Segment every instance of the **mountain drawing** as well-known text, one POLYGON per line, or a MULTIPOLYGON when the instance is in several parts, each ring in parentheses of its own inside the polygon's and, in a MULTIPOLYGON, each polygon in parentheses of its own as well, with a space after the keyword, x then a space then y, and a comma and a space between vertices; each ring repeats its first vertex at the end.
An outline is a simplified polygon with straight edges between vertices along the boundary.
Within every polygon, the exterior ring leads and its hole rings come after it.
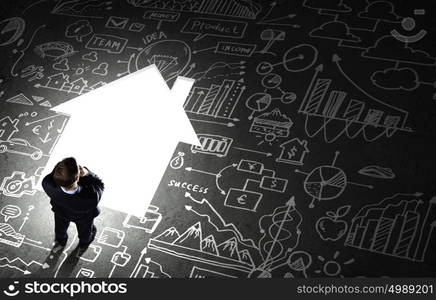
POLYGON ((202 240, 201 247, 202 245, 202 250, 205 252, 211 253, 217 255, 218 255, 218 251, 215 239, 212 235, 210 235, 208 236, 202 240))
POLYGON ((199 222, 189 228, 180 236, 175 240, 172 244, 181 246, 193 249, 196 249, 201 251, 202 235, 201 226, 199 222))
POLYGON ((241 246, 234 236, 217 245, 216 239, 212 234, 203 238, 201 223, 197 222, 181 234, 172 226, 157 236, 149 240, 149 248, 170 254, 175 256, 223 267, 241 270, 248 273, 254 266, 250 252, 246 249, 240 250, 241 246))

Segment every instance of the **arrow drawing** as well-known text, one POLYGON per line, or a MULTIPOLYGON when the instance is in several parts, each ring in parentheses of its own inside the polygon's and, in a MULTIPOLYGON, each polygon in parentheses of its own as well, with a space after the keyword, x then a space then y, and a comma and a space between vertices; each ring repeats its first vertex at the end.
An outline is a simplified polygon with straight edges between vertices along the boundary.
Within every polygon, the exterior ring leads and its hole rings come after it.
POLYGON ((52 110, 70 115, 70 120, 51 155, 39 182, 47 174, 51 172, 56 163, 66 157, 72 156, 76 158, 79 164, 85 166, 102 178, 106 188, 101 201, 102 206, 140 217, 144 215, 178 142, 183 142, 199 146, 199 141, 183 109, 183 104, 193 83, 193 79, 178 77, 170 91, 158 68, 153 64, 149 66, 53 108, 52 110), (141 197, 138 197, 138 187, 141 187, 141 197))
POLYGON ((20 226, 18 231, 21 231, 25 224, 29 218, 30 217, 25 216, 27 217, 24 217, 23 221, 21 225, 22 226, 20 226))
POLYGON ((273 213, 262 216, 259 221, 259 228, 261 229, 262 237, 259 241, 259 249, 261 250, 261 254, 264 258, 264 262, 258 267, 267 269, 272 268, 272 264, 276 263, 288 253, 297 247, 300 239, 301 231, 302 216, 296 208, 295 199, 293 195, 286 203, 284 206, 278 207, 275 209, 273 213))

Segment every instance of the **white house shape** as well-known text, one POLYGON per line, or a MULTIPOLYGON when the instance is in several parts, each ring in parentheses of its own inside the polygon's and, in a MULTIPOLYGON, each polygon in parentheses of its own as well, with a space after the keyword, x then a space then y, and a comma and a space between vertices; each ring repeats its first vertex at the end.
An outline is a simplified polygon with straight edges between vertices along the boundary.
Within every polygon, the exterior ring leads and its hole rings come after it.
POLYGON ((183 109, 183 104, 195 80, 178 77, 171 91, 154 64, 143 69, 100 87, 65 103, 51 109, 71 116, 45 168, 40 180, 53 169, 56 163, 66 157, 72 156, 76 158, 79 164, 87 167, 101 177, 105 185, 101 205, 115 210, 142 217, 150 203, 178 142, 185 142, 190 144, 199 145, 197 137, 183 109))

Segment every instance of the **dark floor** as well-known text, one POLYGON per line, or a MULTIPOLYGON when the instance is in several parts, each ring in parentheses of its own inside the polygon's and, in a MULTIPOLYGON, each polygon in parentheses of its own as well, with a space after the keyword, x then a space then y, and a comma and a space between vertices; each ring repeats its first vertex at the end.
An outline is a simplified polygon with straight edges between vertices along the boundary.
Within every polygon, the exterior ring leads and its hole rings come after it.
MULTIPOLYGON (((66 0, 14 1, 0 2, 0 200, 0 277, 222 277, 416 277, 436 275, 436 195, 435 175, 436 55, 435 15, 426 2, 393 0, 389 1, 313 0, 277 1, 243 0, 125 0, 102 1, 66 0), (76 256, 76 229, 71 225, 69 242, 63 252, 52 253, 53 219, 47 196, 33 188, 69 117, 48 110, 54 106, 153 63, 158 67, 170 86, 178 75, 197 79, 184 107, 202 143, 202 148, 179 143, 146 215, 142 219, 106 209, 96 220, 98 237, 82 256, 76 256)), ((114 134, 114 143, 120 142, 124 125, 120 123, 120 132, 114 134)), ((132 144, 119 153, 125 156, 132 144)))

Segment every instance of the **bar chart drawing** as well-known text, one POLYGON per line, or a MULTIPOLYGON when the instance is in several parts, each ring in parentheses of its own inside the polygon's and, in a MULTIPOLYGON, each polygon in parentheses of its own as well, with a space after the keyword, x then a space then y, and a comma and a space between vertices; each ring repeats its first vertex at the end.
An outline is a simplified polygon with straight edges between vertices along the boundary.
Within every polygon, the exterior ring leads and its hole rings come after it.
POLYGON ((361 209, 352 220, 349 232, 344 245, 363 250, 418 262, 423 262, 431 240, 436 237, 436 197, 433 196, 428 202, 421 199, 422 194, 417 193, 412 195, 402 194, 397 194, 383 200, 378 204, 366 206, 361 209))
POLYGON ((128 2, 133 5, 138 7, 149 8, 162 9, 174 11, 184 11, 216 15, 249 19, 255 19, 262 9, 261 5, 250 0, 241 1, 239 0, 200 0, 188 1, 160 0, 152 2, 148 1, 135 1, 129 0, 128 2))
POLYGON ((187 113, 189 118, 194 117, 200 118, 213 119, 218 122, 234 121, 238 119, 232 118, 233 112, 241 97, 245 89, 244 79, 234 80, 225 79, 221 84, 212 84, 208 87, 194 87, 191 91, 184 105, 184 108, 187 113))
POLYGON ((354 92, 350 93, 335 88, 335 83, 332 79, 326 78, 320 78, 319 75, 323 70, 322 64, 317 67, 309 87, 299 109, 299 113, 306 115, 305 126, 305 130, 309 137, 313 137, 322 132, 326 143, 332 143, 344 135, 351 139, 353 139, 360 135, 368 142, 374 141, 383 136, 392 137, 396 131, 404 131, 411 132, 410 128, 406 127, 408 112, 382 102, 368 94, 350 79, 339 65, 340 58, 335 56, 333 60, 337 65, 340 72, 357 90, 358 94, 354 92))

